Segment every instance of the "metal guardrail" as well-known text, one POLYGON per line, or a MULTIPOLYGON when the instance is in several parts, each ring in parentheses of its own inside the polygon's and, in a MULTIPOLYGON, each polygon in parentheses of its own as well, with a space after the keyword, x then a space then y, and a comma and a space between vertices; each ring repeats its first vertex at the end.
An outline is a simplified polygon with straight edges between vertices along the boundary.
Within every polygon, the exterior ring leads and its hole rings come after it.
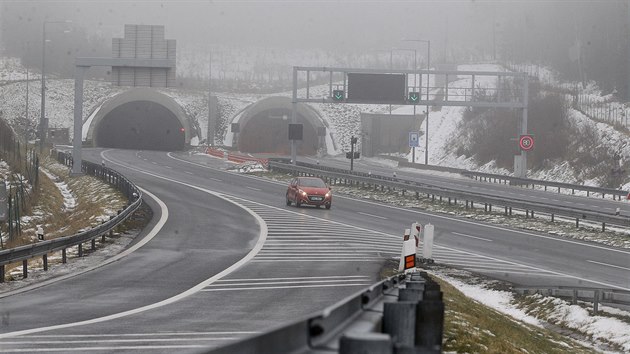
MULTIPOLYGON (((114 217, 98 226, 71 236, 66 236, 0 251, 0 282, 4 282, 5 264, 23 261, 23 277, 27 278, 27 260, 34 257, 43 256, 44 267, 47 271, 47 254, 56 251, 62 250, 62 263, 66 262, 66 249, 78 245, 79 256, 82 256, 82 244, 91 240, 93 250, 95 246, 95 239, 99 237, 104 241, 105 235, 130 216, 142 203, 142 193, 133 183, 115 170, 87 161, 82 161, 82 171, 86 174, 97 177, 115 187, 127 197, 128 205, 114 217)), ((58 161, 68 166, 73 162, 69 154, 62 152, 57 152, 58 161)))
POLYGON ((444 305, 440 288, 426 273, 421 272, 403 276, 394 276, 379 282, 313 315, 248 338, 205 352, 214 354, 249 353, 285 353, 336 352, 343 354, 356 353, 441 353, 444 317, 444 305), (403 283, 406 288, 398 288, 403 283))
POLYGON ((365 185, 381 186, 381 189, 387 188, 415 192, 417 196, 425 194, 434 200, 436 195, 441 200, 446 197, 449 202, 465 201, 466 206, 474 207, 474 203, 483 203, 486 210, 492 211, 492 206, 504 206, 506 215, 511 215, 513 209, 525 211, 527 216, 534 216, 534 212, 550 214, 553 222, 556 215, 576 219, 576 227, 579 227, 580 220, 585 220, 597 222, 601 222, 603 231, 607 224, 630 227, 630 218, 607 214, 576 207, 565 207, 556 205, 531 202, 510 198, 491 196, 471 191, 454 190, 392 177, 309 164, 298 162, 297 166, 270 160, 269 169, 295 174, 301 174, 318 176, 327 180, 338 180, 365 185))
POLYGON ((573 195, 577 191, 585 191, 589 197, 591 192, 601 194, 603 199, 607 195, 612 195, 614 200, 626 198, 630 192, 618 189, 579 185, 575 184, 542 180, 515 177, 506 175, 488 173, 472 171, 462 169, 432 165, 428 165, 409 163, 406 159, 382 155, 380 157, 389 159, 398 162, 398 167, 416 168, 417 169, 456 173, 481 181, 491 182, 503 184, 508 184, 512 186, 524 186, 528 187, 543 186, 546 191, 548 187, 558 188, 558 194, 561 189, 571 190, 573 195))
POLYGON ((599 304, 615 305, 619 305, 630 308, 630 292, 620 290, 579 287, 567 287, 562 286, 558 287, 520 287, 513 289, 518 293, 522 295, 528 295, 539 294, 545 296, 552 296, 571 300, 572 304, 577 304, 577 300, 588 302, 592 302, 594 307, 594 313, 597 314, 599 304))
POLYGON ((566 183, 540 180, 515 177, 511 176, 487 173, 470 171, 463 171, 459 173, 464 176, 484 181, 492 181, 500 183, 504 182, 507 184, 514 186, 532 186, 533 189, 536 185, 545 186, 545 190, 549 187, 558 188, 558 192, 562 189, 572 190, 573 195, 577 191, 586 191, 588 197, 592 193, 600 193, 604 199, 606 195, 612 195, 615 201, 619 196, 619 199, 627 197, 629 192, 623 190, 590 186, 579 185, 566 183))

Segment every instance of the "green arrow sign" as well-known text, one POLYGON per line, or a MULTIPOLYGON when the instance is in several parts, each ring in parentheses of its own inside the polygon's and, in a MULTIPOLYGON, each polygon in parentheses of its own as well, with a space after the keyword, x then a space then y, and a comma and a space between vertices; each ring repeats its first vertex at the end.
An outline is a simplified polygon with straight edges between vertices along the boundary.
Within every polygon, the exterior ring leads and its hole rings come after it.
POLYGON ((344 99, 344 91, 342 90, 333 90, 333 100, 338 101, 343 101, 344 99))
POLYGON ((412 102, 418 102, 419 100, 419 93, 417 92, 409 92, 408 100, 412 102))

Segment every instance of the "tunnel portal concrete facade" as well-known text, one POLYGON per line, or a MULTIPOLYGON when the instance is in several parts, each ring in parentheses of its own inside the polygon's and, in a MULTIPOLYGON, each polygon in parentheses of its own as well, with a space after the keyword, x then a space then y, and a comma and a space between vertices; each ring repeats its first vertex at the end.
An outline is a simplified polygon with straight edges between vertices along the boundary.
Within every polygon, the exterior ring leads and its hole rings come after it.
MULTIPOLYGON (((288 125, 291 121, 292 107, 291 99, 287 97, 269 97, 255 103, 246 109, 239 120, 239 130, 237 144, 239 151, 253 153, 271 153, 286 154, 290 153, 290 143, 288 137, 288 125)), ((305 104, 297 104, 297 122, 303 124, 303 140, 297 143, 297 150, 299 155, 316 155, 322 148, 325 152, 325 143, 326 125, 317 112, 311 107, 305 104)))
POLYGON ((190 141, 192 133, 190 124, 182 107, 169 96, 148 88, 135 88, 120 94, 105 102, 94 116, 88 129, 87 140, 92 146, 136 149, 159 150, 181 150, 190 145, 190 141))

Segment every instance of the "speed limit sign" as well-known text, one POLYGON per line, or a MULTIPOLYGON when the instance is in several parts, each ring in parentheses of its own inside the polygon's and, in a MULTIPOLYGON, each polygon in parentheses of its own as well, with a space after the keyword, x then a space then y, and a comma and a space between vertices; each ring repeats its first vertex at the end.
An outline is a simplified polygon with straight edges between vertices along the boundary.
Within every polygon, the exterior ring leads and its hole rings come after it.
POLYGON ((528 151, 534 148, 534 141, 533 136, 529 135, 521 135, 519 139, 519 146, 521 150, 528 151))

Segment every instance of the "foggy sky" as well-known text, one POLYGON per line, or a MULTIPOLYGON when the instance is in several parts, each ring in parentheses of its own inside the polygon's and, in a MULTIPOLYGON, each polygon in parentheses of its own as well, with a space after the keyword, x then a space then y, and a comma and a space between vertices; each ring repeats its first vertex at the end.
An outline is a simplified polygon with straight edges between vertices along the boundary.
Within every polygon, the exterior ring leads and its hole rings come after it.
MULTIPOLYGON (((628 74, 630 46, 630 0, 407 0, 358 1, 354 0, 270 0, 228 1, 146 0, 135 1, 113 0, 0 0, 0 41, 9 56, 35 59, 26 65, 35 65, 41 53, 36 44, 42 42, 42 21, 72 20, 76 35, 54 38, 48 50, 63 50, 69 63, 77 56, 104 56, 111 52, 111 38, 123 37, 124 24, 165 25, 166 38, 177 40, 178 53, 206 52, 227 46, 242 47, 327 50, 330 58, 342 53, 365 55, 378 52, 388 56, 392 48, 407 49, 396 54, 410 56, 409 48, 418 51, 418 67, 424 63, 426 44, 421 42, 406 42, 402 39, 431 40, 431 63, 495 60, 536 63, 552 66, 570 79, 584 82, 594 79, 607 89, 630 93, 628 74)), ((60 28, 51 28, 47 38, 53 38, 60 28)), ((301 65, 295 61, 284 65, 301 65)), ((53 58, 61 58, 58 52, 53 58)))
POLYGON ((71 20, 75 24, 86 28, 87 33, 101 35, 108 38, 121 37, 124 24, 165 24, 168 39, 175 39, 183 45, 214 45, 219 44, 269 46, 291 48, 388 48, 401 45, 400 40, 404 38, 432 39, 436 45, 451 36, 454 42, 460 37, 487 36, 491 29, 482 19, 494 5, 490 2, 470 1, 353 1, 349 0, 271 1, 156 1, 152 0, 136 1, 64 0, 27 1, 0 0, 4 7, 19 8, 22 17, 21 26, 33 26, 40 27, 43 20, 71 20))

